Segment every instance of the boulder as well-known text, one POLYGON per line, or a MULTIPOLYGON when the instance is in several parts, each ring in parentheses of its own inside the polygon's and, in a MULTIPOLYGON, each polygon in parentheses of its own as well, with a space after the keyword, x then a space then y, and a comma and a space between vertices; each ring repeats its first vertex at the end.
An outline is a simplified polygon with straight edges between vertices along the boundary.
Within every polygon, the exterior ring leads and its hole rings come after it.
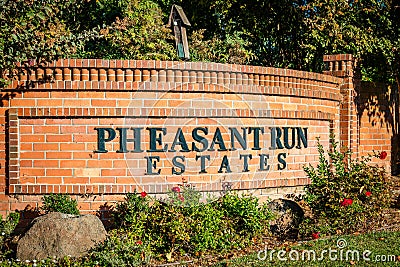
POLYGON ((17 258, 21 260, 39 260, 51 257, 61 258, 67 256, 77 257, 85 255, 92 247, 106 239, 106 231, 100 219, 93 215, 78 216, 54 212, 39 217, 33 220, 27 230, 18 241, 17 250, 17 258))
POLYGON ((298 233, 298 228, 304 217, 304 212, 300 206, 295 202, 291 200, 283 199, 277 199, 272 201, 268 205, 269 209, 275 214, 275 219, 270 222, 270 228, 272 233, 279 236, 283 238, 296 238, 298 233))

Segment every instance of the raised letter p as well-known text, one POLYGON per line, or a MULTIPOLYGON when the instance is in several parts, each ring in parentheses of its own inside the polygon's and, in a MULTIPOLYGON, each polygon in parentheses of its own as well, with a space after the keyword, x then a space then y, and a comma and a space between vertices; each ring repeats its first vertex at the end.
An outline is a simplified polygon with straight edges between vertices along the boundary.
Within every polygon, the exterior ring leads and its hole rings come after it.
POLYGON ((114 129, 110 128, 95 128, 95 129, 97 132, 97 143, 98 149, 94 152, 99 153, 106 153, 109 151, 105 149, 105 142, 108 142, 112 140, 116 137, 116 133, 114 129), (105 138, 105 132, 107 132, 108 136, 109 137, 105 138))

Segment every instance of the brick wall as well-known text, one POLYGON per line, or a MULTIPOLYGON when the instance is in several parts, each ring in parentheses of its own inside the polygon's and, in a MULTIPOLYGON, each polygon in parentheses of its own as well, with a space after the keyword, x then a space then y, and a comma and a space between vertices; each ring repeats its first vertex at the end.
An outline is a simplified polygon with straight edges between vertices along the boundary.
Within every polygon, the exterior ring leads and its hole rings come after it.
POLYGON ((357 71, 357 60, 350 55, 326 55, 324 59, 326 66, 325 74, 343 78, 343 82, 340 87, 343 98, 340 105, 340 137, 341 145, 349 148, 353 152, 352 157, 359 157, 370 155, 377 154, 383 151, 387 152, 387 158, 383 161, 373 157, 371 162, 384 166, 387 171, 394 174, 398 173, 398 145, 399 140, 398 136, 399 124, 399 95, 398 88, 394 85, 383 84, 365 81, 361 81, 361 76, 357 71))
POLYGON ((384 165, 386 169, 394 174, 398 173, 398 125, 399 120, 398 113, 398 92, 397 88, 383 84, 368 82, 364 82, 358 81, 356 87, 358 95, 356 102, 357 106, 358 136, 358 151, 360 156, 382 151, 388 152, 388 157, 382 164, 382 160, 374 159, 374 162, 384 165))
POLYGON ((357 153, 357 147, 356 143, 357 137, 357 117, 355 102, 356 94, 354 88, 354 73, 353 69, 354 61, 352 55, 346 54, 342 54, 340 55, 326 55, 323 59, 326 65, 326 69, 325 74, 343 78, 340 88, 340 92, 342 96, 342 99, 340 103, 340 131, 339 133, 340 145, 349 149, 357 153))
POLYGON ((293 192, 300 192, 303 186, 309 182, 301 168, 305 163, 317 164, 316 138, 320 137, 322 144, 327 147, 330 130, 341 134, 336 136, 351 143, 355 125, 348 122, 354 108, 348 95, 353 94, 352 77, 345 71, 351 71, 351 58, 347 56, 327 57, 332 67, 330 75, 275 68, 208 63, 117 60, 91 60, 71 59, 61 60, 33 70, 22 76, 1 92, 0 122, 1 126, 0 139, 0 212, 3 214, 16 209, 22 210, 27 207, 39 207, 41 195, 51 193, 68 193, 77 199, 82 212, 105 210, 114 202, 122 199, 124 193, 142 190, 160 197, 170 188, 185 181, 202 191, 219 193, 228 187, 254 192, 264 197, 274 197, 293 192), (209 146, 218 129, 227 149, 221 149, 220 139, 216 139, 215 149, 201 152, 192 151, 192 144, 202 145, 194 140, 193 131, 199 127, 207 127, 209 146), (165 128, 165 133, 158 129, 155 133, 163 139, 155 144, 160 148, 167 144, 170 151, 177 134, 181 130, 190 151, 184 151, 181 138, 177 140, 175 152, 149 152, 150 132, 147 128, 165 128), (141 153, 120 153, 120 131, 116 128, 127 128, 128 150, 134 150, 134 132, 131 128, 140 128, 141 153), (115 138, 104 143, 108 153, 98 153, 98 132, 95 128, 111 128, 116 134, 115 138), (298 145, 290 149, 284 147, 272 149, 273 130, 277 128, 288 134, 287 146, 298 145), (247 132, 247 148, 242 148, 238 139, 234 139, 235 151, 230 140, 232 136, 231 128, 236 128, 241 135, 244 127, 247 132), (185 157, 185 173, 173 174, 173 159, 176 155, 185 157), (258 150, 253 131, 249 133, 251 127, 262 127, 265 131, 260 137, 258 150), (307 148, 301 143, 297 131, 307 131, 307 148), (158 156, 160 161, 150 160, 151 170, 161 174, 147 173, 149 166, 146 157, 158 156), (208 156, 205 172, 201 170, 200 160, 195 157, 208 156), (339 73, 338 63, 343 64, 344 76, 339 73), (340 105, 342 98, 350 103, 340 105), (247 157, 247 170, 242 157, 247 157), (350 115, 346 115, 343 110, 347 110, 350 115), (266 163, 260 167, 260 161, 266 163))

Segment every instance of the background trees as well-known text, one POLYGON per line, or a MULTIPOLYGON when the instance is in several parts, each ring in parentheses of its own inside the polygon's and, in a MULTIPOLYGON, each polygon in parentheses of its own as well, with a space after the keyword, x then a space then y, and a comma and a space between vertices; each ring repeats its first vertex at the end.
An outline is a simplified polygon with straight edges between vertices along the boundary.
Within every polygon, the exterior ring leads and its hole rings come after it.
POLYGON ((215 1, 203 0, 195 4, 182 1, 182 5, 192 20, 194 29, 205 28, 207 39, 217 35, 221 38, 235 34, 241 37, 245 44, 244 48, 254 55, 249 64, 292 68, 310 71, 321 71, 323 67, 322 56, 325 54, 350 53, 359 58, 364 79, 393 82, 399 67, 399 8, 399 0, 340 0, 336 1, 326 0, 271 0, 267 1, 253 0, 221 0, 215 1), (201 7, 195 9, 194 5, 201 7))
POLYGON ((67 55, 75 54, 77 50, 81 49, 88 40, 96 35, 96 30, 89 31, 83 30, 76 33, 72 31, 70 25, 66 22, 74 17, 73 11, 77 1, 49 0, 29 1, 15 0, 0 0, 0 85, 17 74, 20 69, 17 64, 17 62, 28 67, 35 62, 39 64, 67 55))
POLYGON ((172 4, 178 4, 182 6, 192 25, 189 29, 191 56, 191 60, 222 62, 282 67, 313 71, 321 71, 323 67, 322 56, 326 54, 343 53, 350 53, 359 58, 363 78, 369 80, 391 82, 398 80, 400 58, 399 53, 400 33, 399 0, 268 0, 201 0, 197 1, 147 0, 0 0, 0 68, 3 81, 8 79, 17 72, 18 67, 15 62, 25 62, 28 66, 31 59, 36 59, 38 63, 65 57, 177 60, 171 33, 165 26, 172 4))
POLYGON ((171 32, 165 25, 165 19, 166 15, 156 3, 150 0, 100 0, 94 1, 88 0, 79 10, 79 18, 75 21, 77 30, 83 27, 86 31, 97 27, 100 28, 100 36, 96 39, 87 42, 84 48, 75 55, 86 58, 127 59, 146 59, 169 60, 177 59, 171 32))

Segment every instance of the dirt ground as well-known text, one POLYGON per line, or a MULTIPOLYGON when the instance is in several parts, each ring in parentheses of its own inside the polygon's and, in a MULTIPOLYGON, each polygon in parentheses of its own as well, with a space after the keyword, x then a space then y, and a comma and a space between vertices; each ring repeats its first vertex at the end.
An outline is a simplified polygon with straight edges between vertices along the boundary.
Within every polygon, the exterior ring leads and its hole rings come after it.
POLYGON ((400 231, 400 176, 392 176, 391 179, 392 179, 393 187, 392 191, 393 193, 392 200, 392 204, 385 214, 385 221, 383 226, 375 230, 377 230, 400 231))

